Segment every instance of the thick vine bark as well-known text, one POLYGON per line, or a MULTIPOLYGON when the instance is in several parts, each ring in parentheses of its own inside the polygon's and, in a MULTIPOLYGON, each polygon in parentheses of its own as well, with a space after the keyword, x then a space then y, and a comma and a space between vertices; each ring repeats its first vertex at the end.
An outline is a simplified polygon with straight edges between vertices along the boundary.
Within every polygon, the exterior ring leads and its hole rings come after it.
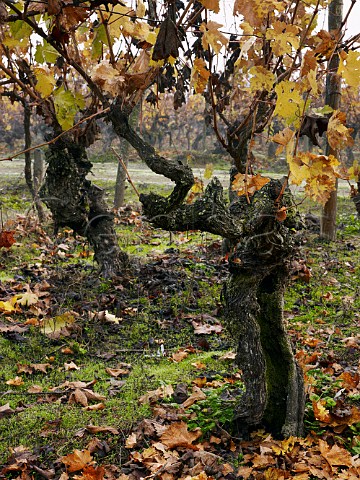
POLYGON ((230 261, 230 270, 232 274, 227 283, 224 292, 226 307, 225 316, 229 329, 238 342, 237 362, 243 372, 246 389, 244 396, 240 398, 237 408, 238 419, 245 428, 260 424, 264 425, 276 436, 302 435, 303 429, 303 419, 305 398, 302 373, 296 363, 283 321, 283 295, 288 276, 288 264, 294 252, 293 229, 298 222, 292 210, 292 199, 289 191, 285 192, 282 202, 288 209, 288 216, 283 223, 276 219, 277 200, 282 187, 280 181, 272 181, 252 197, 250 206, 243 200, 233 204, 231 210, 242 217, 242 236, 230 261))
POLYGON ((169 178, 175 182, 175 187, 169 198, 152 193, 140 196, 144 213, 150 222, 159 228, 182 231, 193 229, 215 233, 231 240, 235 250, 230 260, 230 277, 224 291, 226 306, 226 322, 238 345, 237 362, 243 373, 246 391, 239 399, 236 415, 246 428, 263 423, 275 436, 301 435, 303 429, 304 393, 302 374, 296 363, 283 321, 283 295, 288 273, 288 263, 295 251, 293 234, 298 222, 290 190, 282 191, 282 182, 273 180, 251 198, 250 205, 243 196, 227 207, 224 202, 222 185, 214 178, 207 187, 203 196, 191 204, 182 203, 193 182, 191 170, 180 163, 164 159, 129 126, 125 112, 113 109, 111 120, 118 135, 127 140, 137 151, 140 156, 153 171, 169 178), (281 206, 287 207, 287 217, 284 222, 277 219, 276 213, 281 206))
POLYGON ((87 157, 85 148, 78 144, 61 140, 49 146, 46 155, 48 166, 44 184, 41 190, 41 197, 51 211, 54 219, 55 231, 60 227, 67 226, 73 229, 76 233, 86 237, 94 249, 95 259, 100 266, 102 274, 107 277, 121 273, 128 264, 128 256, 119 249, 113 225, 113 216, 109 211, 103 197, 105 192, 85 178, 93 166, 87 157))

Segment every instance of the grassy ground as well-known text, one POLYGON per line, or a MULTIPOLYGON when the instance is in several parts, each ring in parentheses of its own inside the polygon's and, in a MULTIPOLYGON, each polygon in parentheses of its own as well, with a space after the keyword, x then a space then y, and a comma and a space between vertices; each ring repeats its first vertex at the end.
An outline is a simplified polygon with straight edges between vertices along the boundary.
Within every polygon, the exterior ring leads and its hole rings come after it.
MULTIPOLYGON (((64 229, 54 240, 50 226, 40 227, 32 215, 24 186, 20 183, 11 187, 3 185, 2 208, 4 220, 21 213, 8 228, 15 229, 17 242, 9 249, 0 249, 0 300, 5 301, 20 297, 8 310, 3 306, 0 321, 0 464, 5 463, 13 449, 20 446, 33 450, 48 465, 77 448, 85 448, 93 437, 93 427, 104 427, 95 437, 107 444, 98 458, 99 463, 122 465, 129 455, 123 441, 139 421, 152 415, 149 403, 138 403, 138 399, 147 392, 184 383, 189 385, 197 377, 219 382, 211 397, 214 404, 224 393, 225 378, 236 376, 237 368, 223 355, 233 349, 232 341, 220 325, 222 306, 220 301, 221 285, 228 272, 220 252, 220 239, 194 232, 171 235, 152 229, 141 217, 131 192, 131 204, 121 211, 117 219, 120 246, 134 257, 134 269, 116 282, 99 279, 87 245, 64 229), (36 297, 21 297, 25 289, 36 297), (197 334, 193 322, 205 328, 197 334), (119 434, 113 435, 106 427, 116 428, 119 434)), ((360 453, 360 417, 338 433, 314 412, 314 403, 330 409, 337 404, 337 394, 344 386, 342 374, 347 373, 353 378, 358 374, 359 352, 359 242, 360 223, 349 199, 341 198, 339 202, 339 233, 337 242, 330 244, 320 241, 316 233, 306 233, 299 258, 293 267, 293 279, 286 295, 285 311, 289 332, 296 346, 298 358, 305 368, 308 395, 306 417, 307 431, 320 435, 337 435, 352 454, 360 453)), ((193 415, 194 424, 207 431, 211 419, 202 411, 193 415)), ((347 404, 358 405, 360 393, 355 386, 347 391, 347 404)), ((219 409, 216 424, 225 426, 228 421, 228 411, 219 409)), ((300 210, 318 213, 318 206, 302 201, 300 210)), ((102 181, 109 189, 111 198, 113 185, 110 181, 102 181)))

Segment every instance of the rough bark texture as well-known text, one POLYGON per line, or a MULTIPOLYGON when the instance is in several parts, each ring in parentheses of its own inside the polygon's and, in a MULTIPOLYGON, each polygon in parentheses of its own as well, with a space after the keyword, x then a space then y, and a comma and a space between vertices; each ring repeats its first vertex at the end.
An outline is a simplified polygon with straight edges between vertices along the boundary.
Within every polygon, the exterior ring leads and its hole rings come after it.
MULTIPOLYGON (((339 65, 339 54, 335 54, 331 56, 328 66, 328 71, 326 79, 326 95, 325 102, 335 110, 340 109, 341 93, 341 78, 337 73, 339 65)), ((331 193, 330 197, 324 206, 321 218, 321 229, 320 233, 321 237, 332 241, 336 239, 336 223, 337 201, 337 181, 336 183, 336 189, 331 193)), ((342 24, 342 20, 343 0, 334 0, 329 3, 328 18, 328 27, 329 31, 340 31, 342 24)), ((333 155, 337 158, 339 153, 331 148, 327 141, 326 150, 326 155, 333 155)))
MULTIPOLYGON (((294 251, 292 231, 297 222, 296 215, 290 214, 284 222, 277 222, 275 202, 281 190, 281 181, 272 181, 260 191, 256 193, 248 206, 242 199, 230 208, 243 219, 243 234, 230 261, 232 274, 225 288, 226 313, 225 317, 231 332, 238 342, 237 362, 243 372, 246 389, 245 395, 238 400, 237 413, 240 422, 247 426, 263 424, 276 436, 301 435, 303 430, 304 394, 302 374, 296 363, 283 321, 283 296, 288 274, 288 263, 294 251)), ((291 208, 292 204, 291 194, 287 191, 283 198, 284 205, 291 208)))
POLYGON ((122 111, 116 104, 112 109, 110 119, 113 125, 114 129, 118 136, 128 141, 135 149, 140 157, 153 172, 164 176, 175 182, 175 186, 171 194, 163 202, 161 206, 162 210, 155 214, 166 214, 170 212, 184 201, 188 193, 194 182, 192 170, 187 166, 176 160, 169 160, 157 154, 154 148, 142 139, 129 124, 129 114, 122 111))
POLYGON ((128 263, 128 256, 119 249, 115 232, 113 226, 113 216, 109 211, 103 197, 104 191, 85 178, 90 171, 92 166, 86 155, 85 148, 74 143, 60 141, 48 147, 46 158, 48 165, 44 185, 41 191, 42 198, 53 214, 56 231, 60 227, 67 226, 73 229, 76 233, 86 237, 94 249, 95 259, 101 267, 101 271, 104 276, 110 276, 120 274, 128 263))
MULTIPOLYGON (((140 196, 144 213, 152 224, 164 229, 181 231, 196 229, 221 235, 231 240, 235 250, 230 260, 230 277, 224 290, 224 297, 226 304, 226 321, 231 332, 238 344, 237 363, 243 372, 246 391, 239 399, 236 413, 245 428, 260 424, 265 425, 275 436, 301 435, 303 429, 304 393, 302 374, 296 363, 283 321, 283 295, 288 273, 288 264, 294 252, 293 232, 298 223, 290 191, 286 189, 282 195, 282 181, 272 181, 254 195, 249 205, 245 197, 241 197, 228 208, 224 203, 222 186, 217 179, 213 179, 206 189, 203 197, 190 204, 182 204, 193 182, 191 170, 186 166, 159 156, 152 147, 145 143, 128 124, 127 116, 118 109, 113 109, 111 120, 118 135, 127 140, 137 151, 140 156, 153 171, 169 178, 175 182, 175 187, 169 198, 154 194, 140 196), (285 221, 278 221, 275 214, 282 205, 288 209, 285 221)), ((245 139, 242 146, 237 146, 242 155, 247 146, 245 139)), ((244 165, 243 161, 235 163, 238 168, 244 165)))

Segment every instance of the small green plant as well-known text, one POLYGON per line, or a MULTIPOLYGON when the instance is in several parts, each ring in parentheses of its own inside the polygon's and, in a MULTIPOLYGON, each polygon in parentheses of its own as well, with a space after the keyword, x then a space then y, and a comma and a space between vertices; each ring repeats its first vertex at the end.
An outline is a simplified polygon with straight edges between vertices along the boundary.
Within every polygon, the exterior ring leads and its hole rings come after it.
POLYGON ((186 411, 191 414, 190 419, 188 421, 189 429, 192 430, 196 428, 200 428, 204 434, 208 433, 218 425, 223 426, 223 425, 234 421, 235 411, 234 406, 235 398, 239 395, 239 391, 243 390, 243 384, 240 382, 236 382, 232 384, 225 384, 220 387, 206 391, 207 398, 196 403, 189 407, 186 411))

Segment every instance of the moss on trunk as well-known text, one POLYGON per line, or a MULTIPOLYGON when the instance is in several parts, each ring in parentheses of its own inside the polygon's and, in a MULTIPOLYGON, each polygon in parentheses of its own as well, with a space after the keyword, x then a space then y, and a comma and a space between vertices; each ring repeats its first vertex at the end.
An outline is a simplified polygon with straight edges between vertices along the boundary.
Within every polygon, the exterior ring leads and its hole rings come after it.
POLYGON ((86 237, 94 249, 95 259, 98 263, 104 276, 113 276, 121 273, 128 263, 128 256, 119 249, 113 223, 113 215, 109 211, 105 202, 103 190, 90 182, 86 177, 92 166, 86 155, 85 148, 75 143, 59 141, 55 145, 51 145, 46 154, 46 160, 48 164, 44 185, 41 190, 41 197, 51 211, 54 219, 55 231, 60 227, 68 226, 78 234, 86 237))

